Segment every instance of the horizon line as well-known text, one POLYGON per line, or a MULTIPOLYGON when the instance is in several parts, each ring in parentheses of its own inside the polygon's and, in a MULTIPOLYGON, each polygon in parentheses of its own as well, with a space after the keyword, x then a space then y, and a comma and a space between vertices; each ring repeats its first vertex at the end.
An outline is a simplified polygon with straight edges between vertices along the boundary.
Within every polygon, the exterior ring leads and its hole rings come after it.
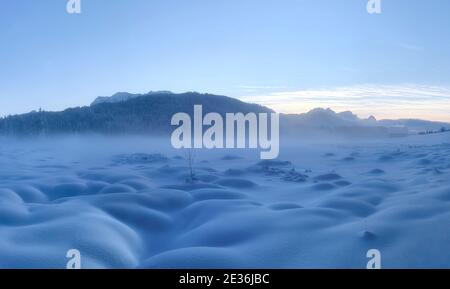
MULTIPOLYGON (((356 111, 350 108, 346 109, 337 109, 331 106, 322 106, 318 105, 308 109, 305 109, 294 112, 284 112, 271 107, 271 104, 263 104, 260 102, 248 100, 248 97, 236 97, 206 92, 191 91, 179 92, 174 92, 170 90, 162 90, 156 91, 152 90, 145 93, 132 93, 123 91, 115 93, 110 96, 97 96, 94 100, 100 97, 111 97, 118 93, 127 93, 139 97, 144 96, 148 96, 152 93, 158 92, 165 93, 169 92, 178 95, 189 93, 195 93, 203 95, 214 95, 223 96, 241 101, 245 103, 256 104, 261 105, 272 110, 281 115, 302 115, 317 109, 330 110, 337 114, 345 112, 350 112, 352 113, 362 120, 373 117, 378 121, 389 120, 417 120, 450 124, 450 120, 433 119, 420 117, 411 117, 407 118, 401 117, 378 117, 376 113, 368 113, 366 117, 360 115, 356 109, 356 111)), ((0 118, 5 118, 40 112, 62 112, 68 109, 76 108, 89 107, 93 104, 93 100, 90 104, 70 106, 59 109, 46 109, 42 107, 25 112, 4 114, 0 114, 0 118)))

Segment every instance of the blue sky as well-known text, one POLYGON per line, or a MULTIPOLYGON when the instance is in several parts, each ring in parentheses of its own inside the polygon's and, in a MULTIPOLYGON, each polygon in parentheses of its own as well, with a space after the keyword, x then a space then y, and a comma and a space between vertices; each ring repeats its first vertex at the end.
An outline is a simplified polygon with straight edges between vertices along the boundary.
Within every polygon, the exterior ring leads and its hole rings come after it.
POLYGON ((195 91, 222 94, 268 105, 281 112, 301 112, 317 106, 330 107, 339 111, 352 110, 364 117, 372 114, 380 118, 415 117, 450 121, 450 0, 381 0, 383 12, 379 15, 369 15, 366 10, 367 0, 87 0, 81 0, 82 11, 81 15, 69 15, 65 9, 67 0, 0 0, 0 115, 25 112, 35 109, 57 110, 72 106, 87 105, 97 96, 123 91, 142 93, 152 90, 195 91))

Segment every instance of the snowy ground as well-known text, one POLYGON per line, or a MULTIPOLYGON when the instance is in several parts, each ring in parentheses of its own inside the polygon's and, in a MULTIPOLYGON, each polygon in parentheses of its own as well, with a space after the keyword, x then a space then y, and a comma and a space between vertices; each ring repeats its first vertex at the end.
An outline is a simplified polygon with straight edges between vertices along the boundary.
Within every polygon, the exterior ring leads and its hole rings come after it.
POLYGON ((195 151, 195 171, 198 181, 186 182, 188 171, 183 151, 170 150, 168 140, 83 138, 72 138, 53 140, 3 140, 0 144, 0 268, 65 268, 67 262, 66 253, 69 249, 79 249, 83 268, 311 268, 365 268, 367 263, 366 252, 370 249, 379 249, 382 255, 382 266, 386 268, 450 268, 450 133, 385 140, 347 143, 343 142, 289 143, 282 146, 279 160, 260 162, 258 151, 195 151))

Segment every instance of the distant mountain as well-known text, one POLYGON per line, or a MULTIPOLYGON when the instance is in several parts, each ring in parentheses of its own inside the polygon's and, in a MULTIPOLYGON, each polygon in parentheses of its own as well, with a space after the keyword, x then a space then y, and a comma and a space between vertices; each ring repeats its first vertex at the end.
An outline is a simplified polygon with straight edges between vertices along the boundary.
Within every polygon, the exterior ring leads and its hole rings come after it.
POLYGON ((396 131, 393 133, 392 128, 381 126, 376 119, 372 116, 367 119, 361 119, 356 115, 349 111, 337 113, 330 109, 316 108, 306 113, 298 114, 292 114, 284 115, 281 128, 283 134, 288 135, 294 135, 300 132, 305 136, 337 136, 360 137, 382 137, 401 134, 404 135, 408 134, 408 130, 405 128, 401 132, 396 131))
POLYGON ((216 112, 224 116, 227 113, 274 112, 268 108, 255 104, 246 103, 236 99, 223 96, 191 92, 179 94, 167 92, 152 92, 142 95, 123 93, 116 94, 111 97, 100 98, 93 102, 91 106, 71 108, 58 112, 51 112, 41 111, 5 117, 0 119, 0 135, 36 135, 59 134, 88 133, 115 134, 148 134, 155 135, 168 133, 171 129, 171 118, 175 113, 184 112, 193 115, 193 109, 195 104, 203 104, 203 113, 216 112))
POLYGON ((337 113, 330 109, 317 108, 305 113, 284 115, 282 128, 285 134, 294 134, 300 131, 304 134, 315 135, 332 135, 355 136, 373 137, 386 136, 404 136, 412 133, 415 134, 430 131, 443 131, 450 128, 450 124, 448 123, 409 119, 410 120, 382 120, 378 121, 375 117, 371 116, 366 119, 362 119, 353 113, 348 111, 337 113))
MULTIPOLYGON (((203 113, 216 112, 223 116, 227 113, 274 112, 269 108, 255 104, 246 103, 236 99, 223 96, 192 92, 177 94, 166 91, 160 91, 143 94, 134 94, 123 92, 117 93, 109 97, 98 97, 90 106, 71 108, 58 112, 50 112, 42 111, 0 118, 0 135, 42 135, 88 133, 113 134, 144 134, 157 135, 166 134, 173 130, 170 124, 171 118, 175 113, 184 112, 192 116, 194 104, 203 104, 203 113)), ((307 136, 319 135, 324 136, 331 136, 335 135, 344 136, 370 137, 391 136, 403 136, 409 133, 420 133, 426 131, 440 131, 443 127, 449 130, 450 124, 420 120, 377 120, 372 116, 366 119, 362 119, 349 111, 337 113, 330 109, 317 108, 303 114, 280 114, 280 129, 282 134, 296 137, 300 135, 307 136)))
POLYGON ((135 98, 141 96, 141 94, 133 94, 125 92, 119 92, 109 97, 105 96, 100 96, 95 99, 92 103, 91 105, 95 105, 103 103, 114 103, 127 101, 133 98, 135 98))
POLYGON ((416 119, 400 119, 398 120, 383 120, 379 121, 379 125, 394 127, 399 127, 403 126, 408 128, 411 132, 416 133, 424 132, 429 131, 438 131, 444 128, 450 128, 450 123, 429 121, 416 119))
MULTIPOLYGON (((107 96, 101 96, 97 97, 91 105, 95 105, 103 103, 111 103, 124 102, 137 97, 143 96, 145 94, 134 94, 126 92, 119 92, 109 97, 107 96)), ((156 91, 154 92, 152 91, 147 94, 148 95, 168 94, 172 94, 172 92, 168 91, 156 91)))
POLYGON ((331 127, 354 126, 363 126, 376 125, 377 123, 376 119, 372 116, 368 119, 361 119, 356 115, 349 111, 337 113, 329 108, 327 109, 317 108, 305 113, 291 116, 295 117, 300 122, 304 125, 315 127, 331 127))

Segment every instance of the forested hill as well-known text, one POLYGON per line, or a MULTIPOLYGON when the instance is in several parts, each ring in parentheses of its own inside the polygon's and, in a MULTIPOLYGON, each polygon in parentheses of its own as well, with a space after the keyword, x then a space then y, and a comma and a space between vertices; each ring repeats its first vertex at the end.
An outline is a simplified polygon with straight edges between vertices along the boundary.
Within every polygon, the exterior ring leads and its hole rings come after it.
POLYGON ((163 92, 151 92, 151 93, 130 98, 123 101, 103 102, 83 107, 71 108, 58 112, 52 112, 42 111, 4 117, 0 119, 0 135, 28 136, 33 135, 70 134, 79 133, 124 134, 128 133, 165 134, 171 130, 170 121, 174 113, 185 112, 192 115, 194 105, 202 103, 204 113, 215 112, 222 114, 237 112, 247 113, 252 112, 273 112, 269 109, 259 105, 246 103, 229 97, 207 94, 202 94, 193 92, 178 94, 163 92))

